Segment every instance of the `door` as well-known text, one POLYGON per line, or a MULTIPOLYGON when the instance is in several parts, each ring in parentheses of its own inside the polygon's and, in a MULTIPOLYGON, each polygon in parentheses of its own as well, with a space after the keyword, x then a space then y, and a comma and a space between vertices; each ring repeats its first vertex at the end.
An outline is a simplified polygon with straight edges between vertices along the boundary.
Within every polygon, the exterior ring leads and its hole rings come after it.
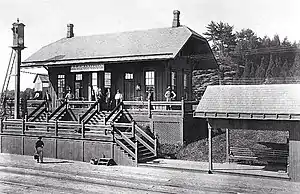
POLYGON ((124 86, 124 92, 123 90, 124 96, 124 100, 134 100, 135 96, 134 95, 135 88, 134 84, 133 73, 125 73, 124 86))

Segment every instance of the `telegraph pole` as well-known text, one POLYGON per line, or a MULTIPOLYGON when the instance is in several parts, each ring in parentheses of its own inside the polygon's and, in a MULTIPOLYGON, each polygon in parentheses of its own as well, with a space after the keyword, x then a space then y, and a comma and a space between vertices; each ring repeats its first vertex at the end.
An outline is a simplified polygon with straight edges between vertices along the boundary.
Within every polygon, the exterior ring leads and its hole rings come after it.
POLYGON ((25 48, 24 45, 24 24, 19 22, 19 19, 17 19, 17 22, 13 23, 12 32, 13 30, 13 43, 12 50, 13 48, 17 55, 17 63, 15 63, 15 89, 14 108, 14 118, 16 119, 20 118, 20 76, 21 56, 21 51, 25 48))

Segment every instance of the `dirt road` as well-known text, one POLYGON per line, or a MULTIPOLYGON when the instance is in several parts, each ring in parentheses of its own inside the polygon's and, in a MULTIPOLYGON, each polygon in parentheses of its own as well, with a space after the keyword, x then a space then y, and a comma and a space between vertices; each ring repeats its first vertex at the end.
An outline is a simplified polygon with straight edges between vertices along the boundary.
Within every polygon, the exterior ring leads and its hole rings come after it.
POLYGON ((158 169, 143 167, 130 167, 114 166, 110 167, 104 166, 95 166, 87 163, 68 161, 60 161, 56 160, 45 164, 37 164, 23 156, 16 156, 26 158, 21 162, 15 162, 13 157, 7 158, 0 156, 0 192, 3 193, 298 193, 300 190, 300 183, 297 183, 284 180, 236 176, 220 174, 208 174, 196 172, 165 169, 158 169))

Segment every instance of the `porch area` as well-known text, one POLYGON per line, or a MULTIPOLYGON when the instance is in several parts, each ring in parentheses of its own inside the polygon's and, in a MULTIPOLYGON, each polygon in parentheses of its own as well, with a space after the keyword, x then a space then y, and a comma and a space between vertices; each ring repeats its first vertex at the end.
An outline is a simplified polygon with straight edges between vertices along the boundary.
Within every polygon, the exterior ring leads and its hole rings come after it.
POLYGON ((42 100, 28 100, 27 103, 25 116, 21 119, 15 119, 5 118, 1 120, 1 153, 8 153, 26 155, 32 155, 34 150, 34 143, 38 136, 42 136, 46 144, 45 151, 46 157, 84 161, 88 161, 94 157, 101 157, 112 158, 117 164, 135 166, 139 163, 147 162, 157 157, 157 151, 158 143, 170 142, 173 143, 182 143, 187 138, 189 133, 184 131, 184 126, 188 127, 188 123, 192 117, 193 107, 198 102, 184 101, 174 101, 170 102, 154 101, 124 101, 111 110, 101 110, 100 101, 65 101, 59 106, 51 112, 47 111, 46 101, 42 100))

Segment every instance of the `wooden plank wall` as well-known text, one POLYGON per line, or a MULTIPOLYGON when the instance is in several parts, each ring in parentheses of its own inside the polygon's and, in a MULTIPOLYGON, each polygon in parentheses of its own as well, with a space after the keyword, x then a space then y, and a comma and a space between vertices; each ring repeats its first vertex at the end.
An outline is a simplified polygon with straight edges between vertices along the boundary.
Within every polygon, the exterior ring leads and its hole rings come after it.
MULTIPOLYGON (((108 142, 99 140, 83 140, 68 138, 43 137, 44 147, 44 157, 49 158, 55 158, 62 159, 88 162, 93 157, 99 158, 104 157, 109 158, 113 158, 118 165, 126 165, 135 166, 135 163, 122 151, 112 142, 108 142)), ((0 141, 1 153, 6 153, 22 155, 26 155, 33 156, 35 149, 35 142, 37 141, 37 137, 29 136, 1 134, 0 137, 0 141)))
POLYGON ((300 180, 300 127, 298 127, 290 130, 289 147, 288 170, 288 174, 292 181, 296 181, 299 182, 300 180))

